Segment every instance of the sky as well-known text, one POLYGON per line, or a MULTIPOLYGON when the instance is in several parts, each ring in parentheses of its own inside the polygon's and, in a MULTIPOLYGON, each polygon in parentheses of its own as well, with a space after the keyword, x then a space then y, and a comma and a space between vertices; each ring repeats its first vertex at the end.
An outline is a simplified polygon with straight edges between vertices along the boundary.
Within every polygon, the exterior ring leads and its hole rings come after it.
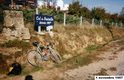
MULTIPOLYGON (((120 13, 122 8, 123 6, 124 8, 124 0, 79 0, 82 5, 90 9, 94 8, 95 7, 100 7, 105 8, 106 11, 110 13, 120 13)), ((71 3, 73 0, 64 0, 64 3, 67 4, 71 3)))

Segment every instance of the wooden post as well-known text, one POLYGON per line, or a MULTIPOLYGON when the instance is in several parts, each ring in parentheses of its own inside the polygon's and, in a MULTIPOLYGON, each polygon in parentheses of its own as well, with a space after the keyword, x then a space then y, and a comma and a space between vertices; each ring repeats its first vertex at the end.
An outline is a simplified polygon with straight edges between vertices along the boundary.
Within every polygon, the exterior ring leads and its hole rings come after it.
POLYGON ((94 21, 95 21, 93 17, 92 22, 92 26, 94 26, 94 21))
POLYGON ((117 28, 118 24, 116 21, 116 26, 117 28))
POLYGON ((102 20, 100 20, 100 26, 102 26, 102 20))
POLYGON ((114 22, 112 22, 112 26, 114 26, 114 22))
POLYGON ((80 26, 82 26, 82 15, 80 18, 80 26))
POLYGON ((120 27, 123 27, 122 21, 120 24, 120 27))
POLYGON ((66 12, 64 12, 64 26, 66 26, 66 12))

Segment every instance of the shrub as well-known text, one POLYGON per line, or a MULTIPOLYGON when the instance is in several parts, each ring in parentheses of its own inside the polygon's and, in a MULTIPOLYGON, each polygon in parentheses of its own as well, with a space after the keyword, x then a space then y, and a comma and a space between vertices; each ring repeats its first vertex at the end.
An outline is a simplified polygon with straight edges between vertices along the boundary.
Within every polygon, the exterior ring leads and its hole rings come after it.
POLYGON ((31 9, 33 10, 23 10, 23 13, 25 22, 33 22, 34 20, 35 14, 35 10, 31 9))

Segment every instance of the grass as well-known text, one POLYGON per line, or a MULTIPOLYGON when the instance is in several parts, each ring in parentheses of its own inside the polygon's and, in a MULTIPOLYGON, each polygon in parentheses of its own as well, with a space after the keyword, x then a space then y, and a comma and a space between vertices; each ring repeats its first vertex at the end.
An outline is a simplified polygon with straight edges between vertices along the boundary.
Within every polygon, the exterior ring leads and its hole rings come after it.
POLYGON ((72 69, 80 66, 87 65, 92 62, 92 58, 89 56, 87 55, 83 56, 81 55, 79 56, 79 55, 72 58, 67 60, 60 64, 56 64, 55 67, 58 68, 63 68, 72 69))
POLYGON ((89 45, 84 49, 88 52, 91 52, 96 50, 102 47, 99 46, 101 45, 89 45))
POLYGON ((42 67, 28 67, 28 68, 27 70, 26 66, 22 66, 23 69, 21 75, 29 75, 31 73, 38 71, 43 71, 45 69, 42 67), (28 69, 29 69, 29 70, 28 71, 28 69))
POLYGON ((80 54, 84 52, 84 45, 88 45, 89 46, 85 47, 86 53, 93 53, 91 52, 99 50, 102 46, 104 44, 107 42, 108 42, 112 39, 111 36, 111 35, 107 29, 103 27, 88 27, 90 26, 85 27, 73 26, 68 26, 64 27, 64 26, 57 25, 55 26, 53 31, 56 32, 55 37, 52 38, 53 41, 57 43, 57 42, 59 43, 55 45, 55 46, 58 52, 62 54, 62 55, 67 54, 71 54, 73 57, 72 58, 67 60, 61 64, 58 64, 54 66, 59 68, 62 67, 74 68, 80 66, 86 65, 92 62, 92 58, 93 59, 97 58, 93 56, 96 56, 91 54, 86 55, 82 54, 84 55, 79 55, 77 54, 80 54), (103 38, 103 43, 100 43, 96 41, 96 37, 98 36, 103 38), (91 44, 92 42, 93 44, 93 45, 91 44), (82 52, 77 52, 80 51, 82 52), (77 57, 76 55, 77 55, 78 55, 77 57))
POLYGON ((62 54, 67 54, 65 53, 69 54, 67 53, 71 54, 75 54, 75 52, 79 53, 83 52, 83 51, 82 47, 83 49, 85 45, 89 45, 85 48, 86 50, 86 51, 90 52, 94 50, 95 50, 101 46, 97 45, 98 44, 104 44, 112 39, 111 36, 111 35, 108 30, 105 29, 107 28, 101 27, 92 27, 86 26, 88 27, 83 27, 68 25, 64 27, 65 26, 59 25, 55 25, 54 29, 52 30, 55 32, 55 36, 52 38, 53 42, 59 43, 55 45, 55 46, 57 50, 58 51, 62 54), (99 38, 99 37, 103 39, 102 40, 100 43, 96 41, 97 36, 98 37, 97 41, 99 38), (93 44, 95 45, 92 45, 93 44))
POLYGON ((17 39, 13 40, 10 40, 2 44, 1 46, 7 48, 15 47, 20 48, 24 51, 25 51, 31 47, 30 43, 29 42, 21 41, 17 39))

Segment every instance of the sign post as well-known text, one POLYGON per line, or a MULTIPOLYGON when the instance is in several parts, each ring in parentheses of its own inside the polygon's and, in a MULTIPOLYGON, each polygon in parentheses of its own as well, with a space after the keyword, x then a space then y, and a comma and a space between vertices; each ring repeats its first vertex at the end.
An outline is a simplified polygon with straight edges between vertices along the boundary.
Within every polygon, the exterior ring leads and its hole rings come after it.
POLYGON ((64 12, 64 27, 66 24, 66 12, 64 12))
MULTIPOLYGON (((38 33, 42 32, 41 31, 41 26, 38 26, 38 33)), ((36 15, 38 15, 39 11, 38 13, 38 8, 36 8, 36 15)))

